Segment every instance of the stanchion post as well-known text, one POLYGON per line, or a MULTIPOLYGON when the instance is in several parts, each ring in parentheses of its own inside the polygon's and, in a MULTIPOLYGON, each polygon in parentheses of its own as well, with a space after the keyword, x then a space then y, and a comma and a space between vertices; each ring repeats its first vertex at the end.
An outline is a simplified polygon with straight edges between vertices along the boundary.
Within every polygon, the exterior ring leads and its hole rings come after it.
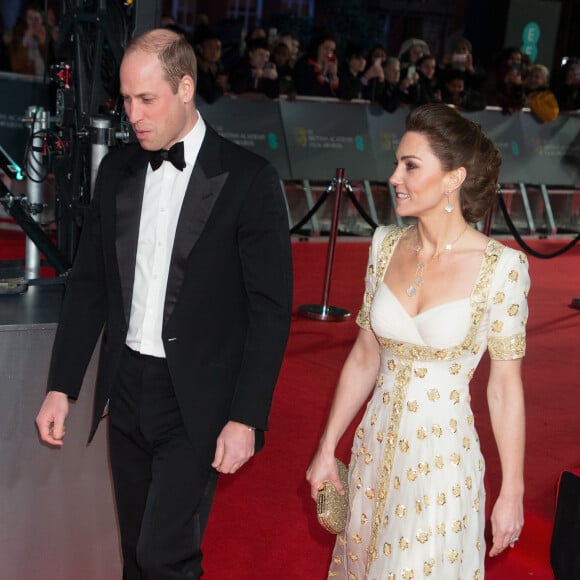
POLYGON ((329 237, 324 284, 322 298, 322 304, 313 304, 301 305, 298 312, 303 316, 323 321, 340 321, 348 319, 351 316, 348 310, 338 307, 328 305, 336 242, 341 209, 345 176, 345 168, 338 168, 336 171, 336 179, 335 196, 331 226, 329 237))
MULTIPOLYGON (((42 108, 28 107, 27 118, 32 120, 31 130, 32 136, 26 164, 27 179, 27 200, 31 206, 41 207, 43 202, 43 185, 39 177, 42 173, 44 153, 44 141, 43 132, 48 128, 48 112, 42 108)), ((40 251, 31 238, 27 236, 25 251, 25 278, 29 280, 38 278, 40 274, 40 251)), ((38 213, 32 212, 32 219, 37 222, 40 220, 38 213)))

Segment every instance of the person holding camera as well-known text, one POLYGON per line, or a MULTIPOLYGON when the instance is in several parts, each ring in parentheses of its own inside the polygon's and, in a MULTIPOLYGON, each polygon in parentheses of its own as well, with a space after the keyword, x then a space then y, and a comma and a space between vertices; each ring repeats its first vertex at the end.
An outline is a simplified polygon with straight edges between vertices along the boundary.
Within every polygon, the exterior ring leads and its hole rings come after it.
POLYGON ((248 41, 246 54, 230 72, 230 86, 233 93, 240 94, 250 93, 253 94, 262 94, 270 98, 277 98, 280 94, 280 87, 276 65, 270 61, 270 48, 266 39, 262 38, 256 38, 248 41))
POLYGON ((447 80, 454 72, 460 72, 464 81, 466 90, 469 89, 479 91, 484 83, 486 75, 485 71, 480 67, 475 64, 472 52, 472 47, 471 42, 467 39, 462 37, 455 40, 450 51, 443 56, 439 64, 438 76, 442 79, 447 80))
POLYGON ((507 47, 501 52, 495 68, 494 86, 490 87, 490 93, 488 104, 500 106, 504 114, 510 114, 523 108, 525 101, 523 81, 523 56, 518 47, 507 47))
POLYGON ((309 47, 307 54, 300 58, 296 64, 294 78, 298 95, 304 95, 322 97, 337 97, 340 84, 338 73, 338 60, 336 54, 337 43, 333 34, 324 31, 315 35, 309 47))

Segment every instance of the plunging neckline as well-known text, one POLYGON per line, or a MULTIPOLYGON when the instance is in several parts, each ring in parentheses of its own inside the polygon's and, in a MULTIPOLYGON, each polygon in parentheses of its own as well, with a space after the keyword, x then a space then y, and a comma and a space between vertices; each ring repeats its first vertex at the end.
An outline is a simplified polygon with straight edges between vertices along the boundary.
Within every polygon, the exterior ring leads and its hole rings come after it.
POLYGON ((412 316, 394 293, 389 287, 385 280, 385 277, 394 253, 404 235, 404 231, 399 237, 394 246, 393 246, 384 269, 382 283, 411 320, 415 320, 422 315, 440 307, 457 303, 466 300, 472 301, 473 296, 476 289, 484 267, 486 257, 493 240, 489 239, 483 251, 479 268, 470 292, 468 296, 450 301, 434 305, 412 316))
MULTIPOLYGON (((411 315, 406 309, 403 305, 398 298, 390 288, 387 283, 383 281, 383 285, 398 305, 403 312, 412 320, 416 320, 424 315, 432 312, 438 309, 454 305, 466 301, 470 301, 472 292, 469 296, 446 302, 444 302, 428 308, 415 315, 411 315)), ((478 277, 479 279, 479 272, 478 277)))

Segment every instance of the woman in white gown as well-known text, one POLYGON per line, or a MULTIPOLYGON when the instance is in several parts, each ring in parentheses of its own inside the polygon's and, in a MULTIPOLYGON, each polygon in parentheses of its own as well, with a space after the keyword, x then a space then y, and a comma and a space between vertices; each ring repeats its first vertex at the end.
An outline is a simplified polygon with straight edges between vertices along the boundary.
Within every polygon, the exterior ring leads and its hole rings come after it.
POLYGON ((523 526, 523 465, 525 429, 521 360, 524 355, 529 281, 526 256, 490 239, 469 225, 482 219, 495 200, 501 158, 494 146, 477 125, 445 105, 432 104, 419 107, 409 114, 404 135, 397 149, 396 168, 390 180, 396 191, 398 215, 417 217, 417 224, 408 228, 381 227, 376 230, 371 244, 363 305, 356 320, 361 329, 341 373, 326 427, 307 474, 314 499, 323 482, 330 481, 341 491, 334 455, 337 443, 365 401, 367 410, 356 431, 349 468, 349 514, 345 532, 338 535, 328 577, 347 580, 480 580, 484 578, 485 516, 484 463, 470 405, 469 383, 487 347, 491 361, 487 392, 491 419, 502 468, 502 485, 491 514, 492 540, 491 557, 516 544, 523 526))

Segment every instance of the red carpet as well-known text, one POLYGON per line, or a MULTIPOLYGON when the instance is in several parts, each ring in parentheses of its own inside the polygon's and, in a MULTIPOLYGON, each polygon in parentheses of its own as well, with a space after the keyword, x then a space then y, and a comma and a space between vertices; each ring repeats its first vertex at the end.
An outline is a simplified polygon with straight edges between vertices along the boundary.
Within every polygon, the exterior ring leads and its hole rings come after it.
MULTIPOLYGON (((357 331, 354 320, 361 298, 368 245, 366 241, 339 241, 336 250, 330 304, 351 310, 351 321, 334 323, 313 321, 295 315, 289 344, 274 402, 266 448, 238 474, 221 478, 214 509, 204 540, 206 577, 210 580, 321 580, 325 577, 334 537, 318 528, 304 475, 319 438, 341 366, 357 331)), ((549 260, 529 259, 532 285, 528 331, 528 354, 524 364, 524 377, 527 396, 526 524, 518 546, 487 564, 486 580, 523 579, 548 580, 553 578, 549 564, 549 546, 555 502, 556 483, 562 469, 580 466, 580 383, 576 366, 579 354, 580 311, 567 308, 571 298, 580 295, 580 245, 563 256, 549 260)), ((301 304, 321 302, 327 245, 324 241, 294 242, 295 278, 295 311, 301 304)), ((499 465, 488 417, 485 396, 486 363, 482 364, 472 383, 472 401, 487 463, 488 499, 497 495, 499 465)), ((18 237, 0 232, 0 260, 23 256, 14 253, 22 246, 18 237)), ((535 249, 547 253, 561 247, 564 241, 530 241, 535 249)), ((348 461, 352 429, 343 438, 339 455, 348 461)))

